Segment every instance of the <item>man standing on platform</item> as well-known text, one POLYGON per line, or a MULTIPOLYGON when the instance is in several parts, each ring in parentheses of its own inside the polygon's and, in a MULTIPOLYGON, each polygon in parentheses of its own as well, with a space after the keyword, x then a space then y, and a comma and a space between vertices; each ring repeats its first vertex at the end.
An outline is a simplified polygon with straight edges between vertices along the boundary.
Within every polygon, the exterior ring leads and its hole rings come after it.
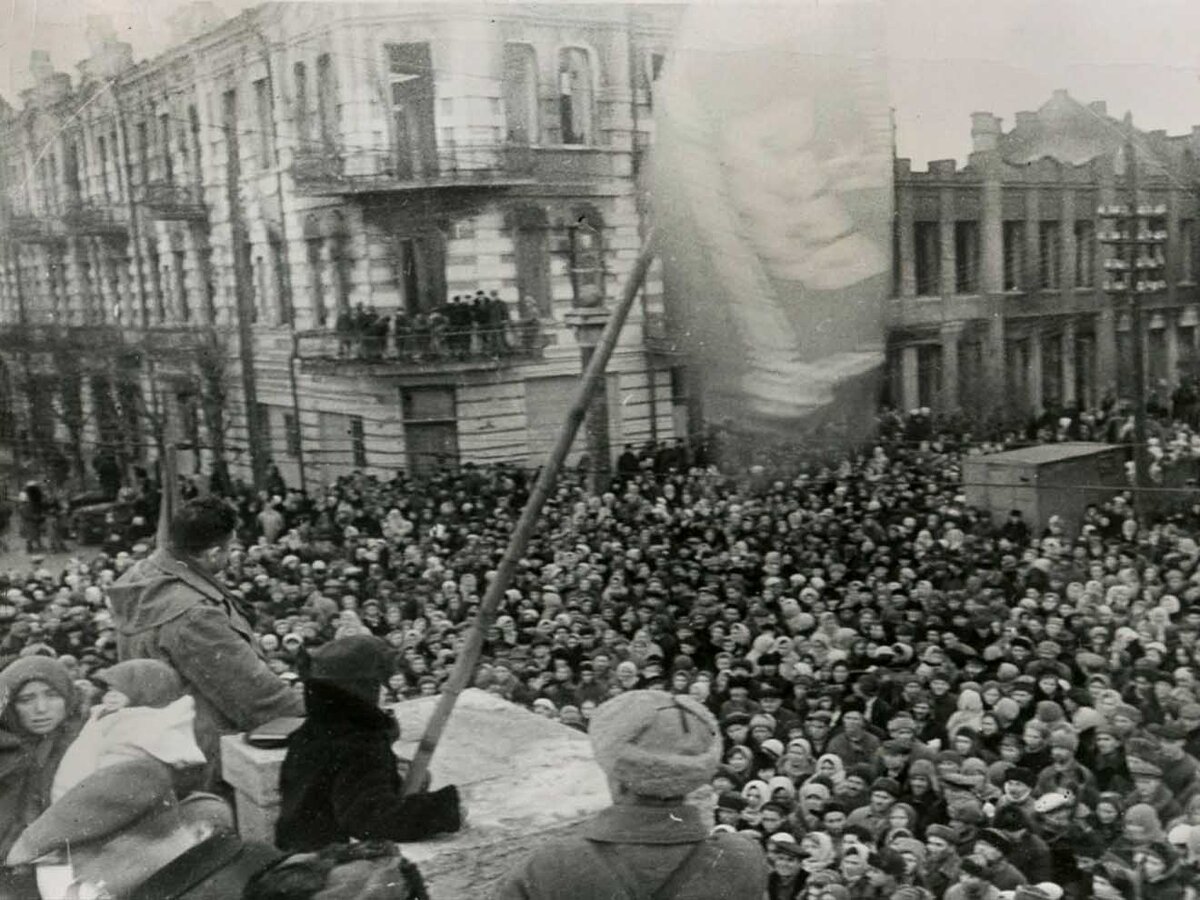
POLYGON ((219 740, 221 735, 251 730, 279 717, 304 715, 303 700, 272 672, 258 649, 253 630, 236 599, 217 578, 225 567, 238 520, 232 506, 214 495, 189 501, 176 514, 170 526, 169 545, 131 567, 109 590, 120 660, 147 658, 163 660, 178 672, 196 703, 196 739, 208 762, 206 785, 211 790, 219 781, 219 740))

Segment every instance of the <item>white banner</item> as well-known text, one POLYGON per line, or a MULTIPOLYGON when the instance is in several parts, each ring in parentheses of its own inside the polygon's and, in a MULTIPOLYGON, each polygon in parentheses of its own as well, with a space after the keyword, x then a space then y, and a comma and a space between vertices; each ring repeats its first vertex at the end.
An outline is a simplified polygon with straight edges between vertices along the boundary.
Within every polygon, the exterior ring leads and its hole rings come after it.
POLYGON ((688 8, 655 94, 656 128, 652 178, 653 200, 672 313, 681 319, 692 363, 703 378, 710 419, 750 427, 791 425, 829 409, 851 388, 869 416, 874 397, 863 393, 863 379, 873 380, 883 363, 883 312, 892 272, 892 146, 880 4, 866 0, 788 5, 698 5, 688 8))

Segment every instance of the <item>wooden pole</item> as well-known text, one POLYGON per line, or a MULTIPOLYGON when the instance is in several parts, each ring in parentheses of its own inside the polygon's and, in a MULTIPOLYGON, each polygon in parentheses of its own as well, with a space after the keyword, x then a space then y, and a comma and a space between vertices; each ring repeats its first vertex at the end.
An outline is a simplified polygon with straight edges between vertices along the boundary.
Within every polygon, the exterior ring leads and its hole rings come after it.
POLYGON ((588 412, 591 400, 602 378, 623 327, 653 258, 653 231, 647 237, 620 299, 599 340, 583 375, 564 427, 539 474, 530 496, 512 533, 496 575, 488 587, 455 665, 440 695, 438 703, 427 725, 404 782, 403 793, 406 797, 419 792, 426 777, 432 757, 460 693, 469 685, 481 655, 485 633, 497 615, 500 603, 537 524, 542 507, 553 489, 560 471, 588 412))
POLYGON ((163 457, 160 461, 160 505, 156 539, 156 548, 161 549, 168 547, 171 522, 180 505, 178 478, 177 445, 173 443, 165 445, 163 457))

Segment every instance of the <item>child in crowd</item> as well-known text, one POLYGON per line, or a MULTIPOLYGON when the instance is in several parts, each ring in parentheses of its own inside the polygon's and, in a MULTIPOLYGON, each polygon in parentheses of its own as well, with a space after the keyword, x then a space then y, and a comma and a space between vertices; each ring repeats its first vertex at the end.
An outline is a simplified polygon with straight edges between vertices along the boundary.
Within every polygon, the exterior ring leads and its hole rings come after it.
POLYGON ((179 676, 169 665, 157 660, 141 659, 121 662, 93 676, 105 688, 100 704, 93 707, 79 735, 66 752, 53 781, 51 797, 55 801, 90 774, 117 763, 146 756, 155 758, 183 774, 191 767, 204 765, 205 759, 194 737, 194 701, 184 690, 179 676))

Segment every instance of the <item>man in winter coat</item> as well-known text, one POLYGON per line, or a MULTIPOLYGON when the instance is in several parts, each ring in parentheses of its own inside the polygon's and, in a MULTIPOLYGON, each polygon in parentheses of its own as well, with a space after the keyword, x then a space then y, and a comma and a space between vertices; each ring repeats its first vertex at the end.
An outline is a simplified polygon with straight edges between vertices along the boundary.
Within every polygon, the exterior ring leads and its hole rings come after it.
POLYGON ((1027 883, 1026 877, 1007 859, 1011 857, 1011 845, 1007 838, 996 829, 986 828, 980 831, 976 839, 974 848, 976 857, 983 861, 987 870, 986 877, 989 882, 1001 891, 1011 891, 1027 883))
POLYGON ((371 635, 357 635, 338 639, 312 652, 302 663, 308 718, 291 736, 280 775, 281 813, 276 825, 276 846, 289 851, 315 851, 329 844, 358 840, 413 841, 460 829, 463 817, 456 786, 402 798, 396 759, 390 748, 399 734, 395 720, 378 707, 380 689, 392 673, 390 649, 384 640, 371 635))
POLYGON ((636 690, 620 694, 595 710, 589 731, 597 761, 606 774, 614 803, 586 824, 579 835, 550 843, 535 851, 503 880, 496 896, 500 900, 546 900, 569 897, 573 900, 610 900, 617 897, 653 896, 659 900, 709 900, 764 897, 769 868, 760 845, 741 836, 725 833, 711 836, 697 808, 684 804, 685 795, 707 783, 720 763, 721 737, 718 724, 709 711, 692 698, 654 690, 636 690))
POLYGON ((929 825, 926 831, 926 857, 924 875, 925 885, 931 892, 935 898, 941 897, 959 881, 961 863, 956 848, 957 836, 953 829, 941 824, 929 825))
POLYGON ((1049 849, 1045 841, 1031 830, 1030 821, 1017 806, 1008 805, 1000 808, 996 811, 992 825, 1009 841, 1010 849, 1007 857, 1021 872, 1029 883, 1035 884, 1052 880, 1053 873, 1049 849))
POLYGON ((175 668, 196 703, 196 739, 208 762, 206 784, 210 790, 219 782, 219 740, 221 735, 249 731, 279 717, 303 715, 303 700, 269 669, 257 646, 253 630, 234 597, 215 576, 224 567, 237 523, 236 512, 220 498, 212 496, 186 502, 171 523, 170 546, 137 563, 110 588, 109 595, 117 631, 119 660, 145 658, 162 660, 175 668))

